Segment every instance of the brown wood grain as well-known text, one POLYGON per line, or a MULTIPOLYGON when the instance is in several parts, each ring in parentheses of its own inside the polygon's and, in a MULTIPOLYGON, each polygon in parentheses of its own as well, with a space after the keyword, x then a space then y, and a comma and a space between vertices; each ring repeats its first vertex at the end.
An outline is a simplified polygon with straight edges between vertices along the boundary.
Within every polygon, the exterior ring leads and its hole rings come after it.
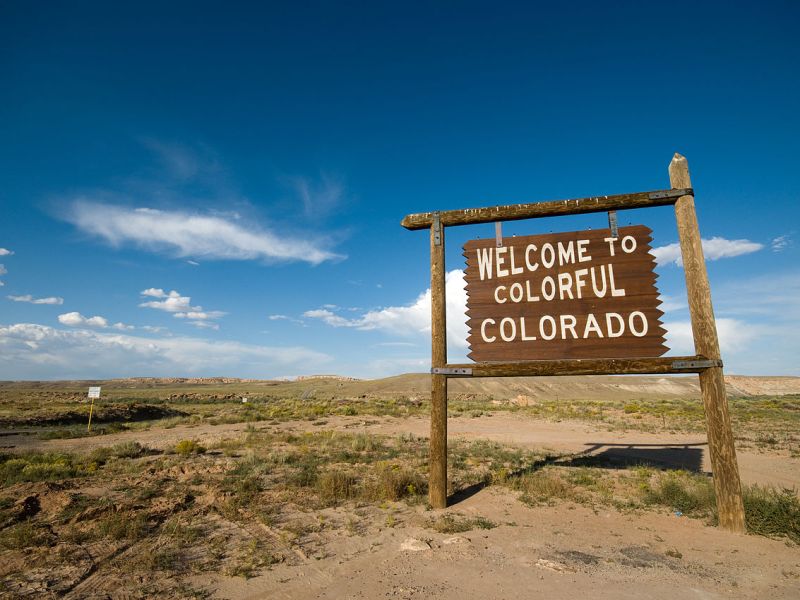
MULTIPOLYGON (((741 490, 741 485, 722 368, 717 367, 701 372, 699 377, 706 419, 709 447, 720 527, 740 533, 745 532, 745 518, 741 490)), ((687 195, 679 198, 675 205, 675 210, 687 289, 687 295, 696 351, 712 358, 720 358, 720 351, 710 290, 693 196, 687 195)), ((691 187, 691 183, 687 160, 682 156, 676 153, 669 167, 670 181, 673 188, 691 187)))
POLYGON ((675 363, 705 361, 706 357, 700 355, 646 358, 616 359, 551 360, 506 362, 490 362, 455 364, 448 364, 447 367, 453 369, 470 369, 470 373, 464 377, 502 377, 547 376, 598 375, 634 374, 665 374, 700 373, 709 369, 709 367, 675 367, 675 363))
POLYGON ((469 358, 476 361, 544 360, 588 358, 626 358, 662 356, 667 350, 656 282, 655 260, 650 251, 651 230, 644 225, 619 228, 618 240, 613 244, 614 254, 606 238, 612 237, 609 229, 504 238, 501 254, 505 259, 504 267, 510 271, 512 253, 515 267, 523 272, 498 277, 496 269, 497 248, 495 239, 471 240, 465 244, 468 328, 469 358), (626 320, 626 329, 620 337, 607 336, 606 313, 616 313, 626 320), (627 326, 627 319, 633 312, 640 312, 647 318, 648 330, 645 336, 634 335, 627 326), (481 277, 478 253, 493 252, 491 279, 486 270, 481 277), (594 315, 604 337, 592 332, 583 340, 584 327, 590 314, 594 315), (549 269, 543 260, 542 249, 547 243, 553 246, 557 259, 549 269), (559 264, 559 244, 568 250, 571 242, 574 253, 563 264, 559 264), (561 330, 561 314, 575 317, 575 329, 561 330), (636 248, 629 254, 622 249, 621 240, 629 236, 636 240, 636 248), (561 273, 571 276, 572 286, 562 291, 558 284, 561 273), (584 258, 591 256, 591 260, 578 262, 578 240, 586 241, 584 258), (533 272, 525 260, 526 250, 532 243, 537 249, 530 252, 530 263, 539 263, 533 272), (545 340, 551 333, 551 317, 559 326, 555 339, 545 340), (599 290, 605 289, 605 297, 599 297, 592 285, 592 270, 599 290), (614 289, 625 292, 623 296, 610 296, 612 273, 614 289), (577 270, 586 270, 583 275, 579 295, 576 274, 577 270), (497 339, 488 342, 482 337, 481 326, 485 321, 487 337, 497 339), (510 337, 512 330, 517 331, 513 340, 502 340, 501 330, 510 337), (521 339, 523 325, 526 337, 534 336, 537 340, 521 339), (547 300, 547 294, 555 290, 555 299, 547 300), (538 330, 541 318, 545 326, 545 332, 538 330), (513 319, 515 323, 503 323, 503 319, 513 319), (543 286, 543 282, 549 278, 553 283, 543 286))
MULTIPOLYGON (((442 211, 438 213, 442 226, 450 226, 525 219, 630 209, 658 206, 671 205, 681 196, 693 194, 693 189, 677 189, 602 196, 521 204, 505 205, 468 209, 442 211)), ((433 222, 433 211, 408 215, 401 221, 401 225, 410 230, 430 228, 433 222)))
MULTIPOLYGON (((445 508, 447 495, 447 377, 440 375, 432 375, 429 492, 429 501, 433 508, 445 508)), ((437 244, 434 229, 431 225, 430 236, 431 266, 431 313, 432 367, 444 367, 447 361, 445 277, 445 234, 444 227, 440 228, 439 240, 437 244)))

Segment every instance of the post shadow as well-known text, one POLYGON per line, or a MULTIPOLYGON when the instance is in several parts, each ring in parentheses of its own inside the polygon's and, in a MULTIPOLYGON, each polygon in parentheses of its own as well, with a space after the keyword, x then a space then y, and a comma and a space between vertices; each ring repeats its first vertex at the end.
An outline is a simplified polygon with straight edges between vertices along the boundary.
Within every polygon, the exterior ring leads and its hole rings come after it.
MULTIPOLYGON (((524 468, 508 474, 509 479, 519 478, 527 474, 533 473, 549 465, 555 465, 567 467, 594 467, 608 469, 623 469, 635 466, 645 466, 663 470, 684 470, 698 473, 702 473, 703 450, 707 442, 684 444, 626 444, 596 442, 586 444, 587 448, 577 453, 561 455, 549 455, 524 468)), ((473 496, 488 486, 491 482, 487 479, 456 491, 447 498, 447 506, 452 506, 462 502, 473 496)))

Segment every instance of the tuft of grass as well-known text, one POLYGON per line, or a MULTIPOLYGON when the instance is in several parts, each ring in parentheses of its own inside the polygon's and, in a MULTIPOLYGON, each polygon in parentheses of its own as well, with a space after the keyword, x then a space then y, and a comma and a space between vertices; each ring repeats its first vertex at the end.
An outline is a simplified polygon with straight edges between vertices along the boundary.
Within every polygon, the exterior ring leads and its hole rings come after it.
POLYGON ((579 500, 579 495, 574 486, 562 478, 561 474, 554 470, 548 469, 544 469, 526 474, 512 480, 512 487, 523 492, 522 500, 528 504, 549 503, 559 500, 579 500))
POLYGON ((149 532, 149 528, 146 516, 141 513, 135 513, 131 511, 118 511, 108 515, 99 522, 97 526, 97 532, 100 537, 109 537, 115 540, 130 540, 134 541, 143 539, 149 532))
POLYGON ((466 517, 450 513, 435 519, 430 519, 427 523, 427 527, 444 534, 460 533, 477 529, 489 529, 496 528, 497 524, 486 518, 481 516, 471 517, 466 517))
POLYGON ((373 501, 396 501, 406 498, 424 495, 427 491, 427 482, 419 471, 397 464, 382 462, 377 464, 375 469, 376 479, 367 483, 363 495, 365 499, 373 501))
POLYGON ((326 503, 331 504, 336 504, 357 497, 359 489, 359 479, 352 474, 345 471, 337 470, 331 470, 323 473, 317 478, 314 487, 321 500, 326 503))
POLYGON ((195 440, 190 440, 186 439, 180 441, 175 445, 174 449, 176 453, 185 456, 192 454, 201 454, 206 452, 206 448, 201 445, 195 440))
POLYGON ((6 528, 0 532, 0 548, 11 550, 16 550, 34 547, 52 546, 55 542, 55 536, 49 528, 29 521, 28 521, 6 528))

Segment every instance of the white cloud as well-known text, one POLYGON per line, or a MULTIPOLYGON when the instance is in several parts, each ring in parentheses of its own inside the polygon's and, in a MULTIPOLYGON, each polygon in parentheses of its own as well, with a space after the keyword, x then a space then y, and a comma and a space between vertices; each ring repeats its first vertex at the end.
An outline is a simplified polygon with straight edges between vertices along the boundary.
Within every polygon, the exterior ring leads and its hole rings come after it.
POLYGON ((195 320, 193 321, 189 321, 189 323, 196 327, 200 329, 204 329, 219 330, 219 324, 203 320, 195 320))
POLYGON ((150 288, 141 292, 141 295, 150 297, 163 298, 163 300, 157 300, 144 302, 139 304, 140 307, 146 307, 173 313, 182 313, 188 311, 202 310, 202 307, 191 307, 191 297, 187 296, 183 296, 175 290, 170 291, 167 295, 162 289, 150 288))
POLYGON ((15 253, 14 252, 5 248, 0 248, 0 256, 7 256, 12 255, 15 253))
MULTIPOLYGON (((402 306, 393 306, 371 311, 357 318, 346 318, 324 308, 306 311, 303 316, 318 319, 333 327, 347 327, 362 330, 378 330, 402 336, 425 334, 430 335, 431 292, 429 288, 412 303, 402 306)), ((466 348, 468 331, 466 324, 466 294, 463 270, 454 270, 446 273, 446 299, 448 343, 453 347, 466 348)))
POLYGON ((8 274, 6 273, 8 272, 7 270, 3 264, 0 264, 0 275, 8 274))
POLYGON ((771 248, 773 252, 780 252, 792 245, 792 241, 790 235, 786 234, 787 235, 782 235, 775 238, 771 241, 771 248))
POLYGON ((134 326, 125 324, 121 322, 118 322, 111 326, 113 327, 112 328, 122 331, 126 331, 133 330, 136 328, 134 326))
POLYGON ((30 295, 23 295, 19 296, 9 295, 7 299, 17 302, 23 302, 40 305, 63 305, 63 298, 59 297, 53 297, 35 298, 30 295))
POLYGON ((220 311, 191 311, 187 312, 179 312, 174 314, 174 317, 179 318, 186 318, 186 319, 202 321, 219 318, 226 315, 227 313, 220 311))
POLYGON ((108 327, 108 322, 104 317, 98 316, 94 316, 89 318, 85 317, 78 312, 69 312, 58 316, 58 321, 63 324, 72 327, 82 327, 87 326, 91 327, 104 328, 108 327))
MULTIPOLYGON (((717 318, 716 322, 721 352, 724 357, 728 353, 735 353, 743 350, 758 337, 765 334, 766 330, 761 326, 736 319, 726 318, 717 318)), ((670 355, 691 355, 695 353, 692 330, 690 321, 683 321, 664 322, 664 327, 667 331, 667 340, 666 344, 670 349, 670 355)))
POLYGON ((331 356, 302 347, 273 347, 252 345, 231 341, 212 341, 190 337, 158 338, 84 330, 60 330, 42 325, 23 323, 0 327, 0 379, 87 379, 138 376, 156 376, 223 375, 262 378, 268 378, 285 372, 310 373, 319 372, 320 368, 331 361, 331 356))
MULTIPOLYGON (((755 252, 764 248, 763 244, 744 239, 730 240, 720 237, 714 237, 709 239, 703 239, 702 243, 705 259, 711 261, 723 258, 730 258, 755 252)), ((682 260, 680 248, 680 244, 676 243, 654 248, 652 252, 658 264, 663 265, 673 263, 682 267, 682 260)))
POLYGON ((141 295, 150 297, 161 298, 167 297, 167 295, 163 289, 157 288, 149 288, 140 292, 141 295))
POLYGON ((166 211, 149 208, 134 208, 80 200, 74 202, 66 219, 85 232, 103 239, 114 246, 130 243, 151 251, 169 250, 179 257, 200 257, 211 259, 286 261, 303 261, 314 264, 345 257, 326 250, 324 240, 312 240, 310 235, 304 238, 283 237, 262 228, 247 227, 219 215, 208 216, 178 211, 166 211))
POLYGON ((273 314, 266 317, 271 321, 285 321, 297 324, 307 328, 306 322, 301 319, 294 318, 287 315, 281 314, 273 314))
POLYGON ((176 318, 185 319, 191 324, 198 328, 218 330, 220 325, 209 321, 225 316, 227 312, 216 310, 204 311, 202 306, 191 306, 191 297, 182 295, 174 289, 167 294, 162 288, 149 288, 140 292, 142 296, 157 298, 161 299, 139 303, 140 307, 152 308, 170 313, 176 318))
POLYGON ((167 328, 158 326, 154 326, 146 325, 140 328, 144 330, 151 333, 159 333, 163 331, 167 331, 167 328))

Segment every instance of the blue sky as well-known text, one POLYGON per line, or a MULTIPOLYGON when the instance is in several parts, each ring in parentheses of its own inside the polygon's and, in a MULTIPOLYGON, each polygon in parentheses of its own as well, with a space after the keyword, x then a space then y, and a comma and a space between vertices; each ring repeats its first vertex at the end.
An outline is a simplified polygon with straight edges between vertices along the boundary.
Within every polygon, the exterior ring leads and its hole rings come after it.
MULTIPOLYGON (((407 213, 668 188, 668 163, 676 150, 689 158, 702 236, 707 239, 708 266, 727 373, 800 375, 800 268, 798 262, 800 123, 798 5, 791 2, 671 3, 669 9, 652 3, 546 3, 285 3, 77 3, 41 5, 9 1, 0 6, 0 282, 0 379, 98 378, 141 375, 222 375, 265 378, 324 372, 369 377, 429 369, 429 258, 427 233, 405 231, 398 223, 407 213)), ((676 229, 671 208, 620 213, 620 224, 641 223, 653 228, 672 354, 692 353, 682 269, 675 261, 676 229)), ((467 239, 494 235, 491 224, 447 230, 450 360, 464 360, 462 245, 467 239)), ((507 234, 532 234, 607 226, 603 214, 506 224, 507 234)))

